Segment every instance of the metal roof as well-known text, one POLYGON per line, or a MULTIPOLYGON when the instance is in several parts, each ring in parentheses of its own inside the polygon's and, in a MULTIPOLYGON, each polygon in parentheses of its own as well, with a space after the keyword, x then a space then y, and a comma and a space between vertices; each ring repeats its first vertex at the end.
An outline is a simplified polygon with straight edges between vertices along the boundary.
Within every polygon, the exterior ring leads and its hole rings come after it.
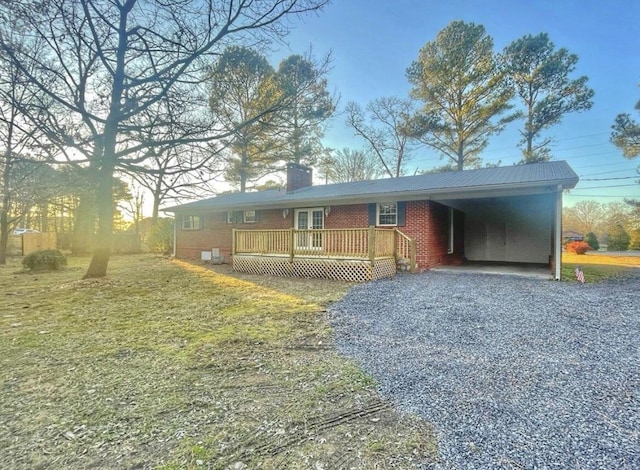
POLYGON ((211 198, 163 209, 166 213, 188 210, 223 210, 249 208, 271 208, 298 207, 305 205, 337 204, 430 199, 435 200, 468 199, 487 197, 525 195, 574 188, 578 181, 578 176, 564 160, 524 165, 517 165, 411 176, 305 187, 292 192, 284 190, 271 190, 255 192, 222 194, 211 198))

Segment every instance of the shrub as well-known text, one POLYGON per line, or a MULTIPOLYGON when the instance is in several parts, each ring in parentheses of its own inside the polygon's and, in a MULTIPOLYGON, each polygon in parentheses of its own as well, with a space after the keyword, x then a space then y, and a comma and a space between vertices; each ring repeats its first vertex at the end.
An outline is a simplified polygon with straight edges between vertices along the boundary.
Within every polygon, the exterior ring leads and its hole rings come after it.
POLYGON ((600 247, 598 239, 595 233, 593 232, 588 232, 585 237, 585 240, 592 249, 597 251, 600 247))
POLYGON ((640 250, 640 229, 635 229, 630 233, 631 238, 629 246, 629 250, 640 250))
POLYGON ((24 267, 29 269, 32 271, 59 270, 67 265, 67 259, 58 249, 47 249, 45 250, 40 250, 33 252, 26 256, 24 258, 22 262, 24 267))
POLYGON ((169 218, 160 218, 151 228, 147 237, 146 242, 151 251, 164 254, 171 254, 173 250, 173 219, 169 218))
POLYGON ((608 251, 627 251, 630 243, 630 236, 622 226, 618 224, 608 235, 608 251))
POLYGON ((580 254, 584 254, 588 251, 592 249, 591 248, 589 244, 583 241, 573 241, 575 242, 571 242, 566 245, 566 251, 570 253, 580 254))

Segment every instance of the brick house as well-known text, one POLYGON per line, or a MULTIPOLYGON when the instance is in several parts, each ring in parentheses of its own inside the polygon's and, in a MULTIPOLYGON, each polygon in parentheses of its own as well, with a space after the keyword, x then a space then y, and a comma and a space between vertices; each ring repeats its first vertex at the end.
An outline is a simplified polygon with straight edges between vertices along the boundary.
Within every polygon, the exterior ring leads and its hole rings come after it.
POLYGON ((223 262, 232 262, 236 270, 284 275, 324 276, 358 280, 364 280, 394 274, 398 260, 414 272, 437 266, 473 262, 538 264, 548 266, 556 280, 560 277, 562 191, 576 186, 578 177, 565 161, 555 161, 527 165, 509 166, 347 183, 312 186, 312 169, 294 164, 288 164, 286 189, 226 194, 165 209, 175 214, 174 255, 179 258, 198 259, 211 252, 223 262), (345 274, 351 267, 359 266, 369 274, 345 274), (296 271, 296 263, 305 265, 296 271))

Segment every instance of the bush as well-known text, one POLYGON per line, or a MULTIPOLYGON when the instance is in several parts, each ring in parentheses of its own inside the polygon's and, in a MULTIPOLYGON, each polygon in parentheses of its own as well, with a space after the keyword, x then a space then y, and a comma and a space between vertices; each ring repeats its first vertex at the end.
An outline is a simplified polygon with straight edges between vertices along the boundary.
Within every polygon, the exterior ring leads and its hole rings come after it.
POLYGON ((608 235, 608 251, 627 251, 630 243, 630 236, 622 226, 618 224, 608 235))
POLYGON ((146 242, 147 245, 152 252, 167 254, 171 254, 173 250, 173 219, 169 218, 161 218, 152 226, 147 237, 146 242))
POLYGON ((581 255, 586 253, 588 251, 592 249, 589 244, 583 241, 574 241, 566 245, 566 252, 573 253, 581 255))
POLYGON ((598 239, 595 233, 593 232, 588 232, 585 237, 585 240, 592 249, 597 251, 600 247, 598 239))
POLYGON ((635 229, 630 234, 631 238, 629 246, 630 251, 631 250, 640 250, 640 229, 635 229))
POLYGON ((45 250, 40 250, 33 252, 26 256, 24 258, 22 262, 24 267, 34 271, 59 270, 67 265, 67 259, 58 249, 47 249, 45 250))

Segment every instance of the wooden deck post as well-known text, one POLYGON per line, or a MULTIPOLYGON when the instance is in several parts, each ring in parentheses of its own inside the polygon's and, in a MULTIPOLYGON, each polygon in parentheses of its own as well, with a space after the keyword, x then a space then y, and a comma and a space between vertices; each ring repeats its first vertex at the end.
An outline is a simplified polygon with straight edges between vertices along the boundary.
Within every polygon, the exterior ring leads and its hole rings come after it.
POLYGON ((376 252, 375 227, 373 226, 369 226, 368 233, 368 255, 372 266, 374 265, 376 252))
POLYGON ((236 228, 232 229, 232 250, 231 248, 232 255, 233 257, 236 253, 236 228))
POLYGON ((295 233, 295 229, 290 227, 289 232, 289 248, 288 246, 289 252, 289 258, 291 263, 293 262, 294 256, 294 250, 295 242, 294 244, 295 233))
POLYGON ((398 238, 399 230, 396 228, 393 229, 394 234, 393 239, 393 256, 397 263, 397 261, 399 257, 398 254, 398 238))

